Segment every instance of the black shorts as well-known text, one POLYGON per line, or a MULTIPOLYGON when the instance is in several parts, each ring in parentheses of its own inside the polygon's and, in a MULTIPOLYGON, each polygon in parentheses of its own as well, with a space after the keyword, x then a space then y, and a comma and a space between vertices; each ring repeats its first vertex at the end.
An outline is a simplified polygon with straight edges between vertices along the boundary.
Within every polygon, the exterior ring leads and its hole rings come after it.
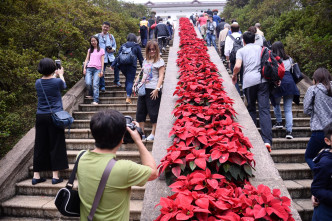
POLYGON ((158 94, 158 98, 154 100, 151 99, 150 94, 153 90, 154 89, 146 89, 146 95, 144 96, 140 96, 139 95, 137 104, 136 121, 139 122, 145 122, 147 114, 149 114, 150 119, 151 123, 157 123, 157 121, 159 110, 161 98, 161 93, 159 90, 158 94))

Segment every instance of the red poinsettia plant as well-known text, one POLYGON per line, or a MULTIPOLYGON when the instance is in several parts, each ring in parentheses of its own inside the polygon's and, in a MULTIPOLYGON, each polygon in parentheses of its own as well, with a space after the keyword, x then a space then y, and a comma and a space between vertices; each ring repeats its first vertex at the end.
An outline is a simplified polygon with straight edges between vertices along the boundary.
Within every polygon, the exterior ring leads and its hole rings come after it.
POLYGON ((185 18, 180 18, 180 49, 177 61, 180 77, 174 94, 179 98, 173 113, 176 118, 169 135, 173 138, 173 144, 167 149, 167 153, 159 166, 159 174, 164 173, 168 184, 174 194, 160 200, 161 214, 156 220, 205 220, 209 221, 224 220, 234 221, 265 220, 293 220, 290 211, 290 198, 280 196, 280 190, 271 190, 266 186, 260 185, 256 188, 247 181, 252 175, 252 170, 256 164, 250 151, 252 146, 248 138, 243 135, 241 127, 235 120, 237 115, 233 107, 233 101, 227 94, 222 85, 223 81, 217 72, 217 68, 210 60, 205 41, 197 37, 192 24, 185 18))

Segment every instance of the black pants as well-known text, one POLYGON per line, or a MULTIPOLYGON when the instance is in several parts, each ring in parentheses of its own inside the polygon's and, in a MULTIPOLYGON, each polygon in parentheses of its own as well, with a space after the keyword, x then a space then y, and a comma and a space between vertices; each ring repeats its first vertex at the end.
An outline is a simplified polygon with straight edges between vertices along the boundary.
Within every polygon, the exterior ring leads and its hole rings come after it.
POLYGON ((166 37, 162 37, 158 38, 158 44, 160 52, 161 54, 162 52, 162 48, 165 48, 166 46, 166 37))
POLYGON ((33 164, 33 172, 48 171, 54 171, 63 170, 68 168, 68 163, 65 140, 64 129, 60 129, 54 126, 52 119, 51 114, 36 114, 36 123, 35 127, 36 131, 34 151, 33 164))
POLYGON ((248 104, 247 108, 251 117, 255 124, 256 125, 257 125, 256 114, 256 101, 258 101, 259 117, 261 132, 262 138, 265 143, 273 144, 272 143, 272 125, 270 112, 269 91, 269 84, 267 83, 260 83, 260 84, 249 87, 244 89, 244 91, 248 104))
POLYGON ((154 100, 151 99, 151 91, 152 93, 153 89, 146 89, 146 95, 144 96, 140 96, 139 95, 137 104, 136 121, 139 122, 145 122, 147 114, 149 114, 150 119, 151 123, 157 123, 157 121, 159 110, 161 98, 161 94, 162 94, 159 90, 158 94, 158 98, 157 98, 154 100))

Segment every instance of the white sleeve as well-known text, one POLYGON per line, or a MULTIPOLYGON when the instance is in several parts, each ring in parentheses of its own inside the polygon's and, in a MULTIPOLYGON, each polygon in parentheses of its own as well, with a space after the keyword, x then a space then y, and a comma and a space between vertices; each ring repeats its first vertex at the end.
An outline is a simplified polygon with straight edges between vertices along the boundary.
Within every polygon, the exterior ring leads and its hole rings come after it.
POLYGON ((227 35, 225 42, 225 48, 224 52, 225 56, 229 56, 232 48, 232 41, 230 37, 228 36, 227 35))

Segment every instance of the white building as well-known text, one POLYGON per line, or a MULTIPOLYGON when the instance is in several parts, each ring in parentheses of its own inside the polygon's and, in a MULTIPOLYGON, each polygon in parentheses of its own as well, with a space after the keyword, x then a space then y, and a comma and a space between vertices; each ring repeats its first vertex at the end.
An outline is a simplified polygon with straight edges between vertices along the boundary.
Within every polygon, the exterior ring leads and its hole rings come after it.
POLYGON ((203 11, 207 11, 208 9, 213 10, 217 9, 219 13, 223 11, 223 9, 226 4, 226 0, 216 1, 204 1, 194 0, 190 2, 155 2, 151 0, 143 4, 152 10, 150 11, 155 11, 157 16, 164 17, 162 18, 167 18, 167 16, 171 16, 172 20, 178 20, 178 18, 183 17, 189 17, 192 13, 199 14, 203 11))

